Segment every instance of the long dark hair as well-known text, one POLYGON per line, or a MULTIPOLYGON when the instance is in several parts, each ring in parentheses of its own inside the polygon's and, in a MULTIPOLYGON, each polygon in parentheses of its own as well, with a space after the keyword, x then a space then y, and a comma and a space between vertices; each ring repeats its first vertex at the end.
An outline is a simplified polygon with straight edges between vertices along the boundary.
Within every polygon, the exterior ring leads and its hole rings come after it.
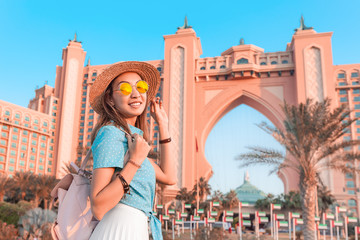
MULTIPOLYGON (((113 92, 112 88, 113 80, 104 92, 100 97, 99 101, 101 101, 102 111, 98 113, 100 117, 91 134, 91 144, 93 143, 100 128, 111 123, 111 119, 113 121, 115 126, 123 128, 126 132, 131 133, 127 123, 123 114, 114 107, 111 103, 111 99, 113 92)), ((146 101, 146 105, 144 110, 142 114, 137 117, 135 124, 135 126, 143 131, 143 138, 149 142, 149 133, 148 128, 149 130, 148 124, 146 120, 147 109, 150 101, 146 101)))

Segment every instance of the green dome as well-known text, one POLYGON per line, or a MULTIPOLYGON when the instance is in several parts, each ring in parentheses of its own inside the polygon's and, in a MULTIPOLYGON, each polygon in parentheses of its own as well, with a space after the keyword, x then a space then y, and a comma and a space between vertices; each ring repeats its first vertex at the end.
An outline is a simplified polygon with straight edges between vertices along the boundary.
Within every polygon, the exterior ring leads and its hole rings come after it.
POLYGON ((235 189, 236 195, 237 193, 237 198, 242 202, 247 202, 250 204, 255 204, 255 203, 258 199, 262 199, 266 198, 266 194, 250 183, 248 173, 246 173, 246 175, 244 179, 244 183, 240 186, 235 189))

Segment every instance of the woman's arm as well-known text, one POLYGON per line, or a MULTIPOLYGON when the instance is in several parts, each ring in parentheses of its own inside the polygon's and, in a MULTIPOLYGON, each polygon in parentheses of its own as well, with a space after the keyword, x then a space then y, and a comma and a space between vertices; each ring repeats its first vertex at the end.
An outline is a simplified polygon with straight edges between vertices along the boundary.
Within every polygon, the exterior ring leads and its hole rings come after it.
MULTIPOLYGON (((168 185, 172 185, 176 184, 176 176, 175 165, 171 156, 173 142, 167 142, 169 143, 160 144, 160 167, 152 161, 151 162, 154 168, 156 176, 156 180, 161 183, 168 185)), ((157 99, 152 101, 151 112, 152 116, 157 122, 159 126, 159 132, 160 134, 159 139, 161 140, 165 139, 170 138, 170 135, 168 127, 168 118, 166 113, 159 98, 155 98, 157 99)))
MULTIPOLYGON (((119 178, 114 176, 114 172, 115 168, 110 167, 108 168, 98 168, 93 171, 93 178, 92 178, 90 195, 92 214, 99 220, 101 220, 105 214, 107 212, 115 206, 122 198, 124 194, 124 190, 121 182, 119 178)), ((132 142, 130 137, 127 135, 128 140, 130 159, 136 163, 136 164, 141 165, 143 161, 146 157, 150 149, 150 147, 144 139, 140 136, 136 134, 134 142, 132 142)), ((121 171, 121 174, 128 184, 130 184, 138 169, 134 164, 127 163, 121 171)))

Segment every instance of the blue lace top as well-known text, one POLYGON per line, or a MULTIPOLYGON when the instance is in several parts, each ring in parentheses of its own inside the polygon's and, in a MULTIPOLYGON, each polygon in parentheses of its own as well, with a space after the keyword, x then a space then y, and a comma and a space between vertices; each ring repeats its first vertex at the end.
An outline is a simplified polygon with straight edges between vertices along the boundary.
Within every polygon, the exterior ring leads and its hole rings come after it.
MULTIPOLYGON (((153 215, 152 208, 155 192, 155 185, 156 181, 154 169, 148 158, 146 158, 130 183, 130 195, 126 194, 126 198, 122 198, 120 202, 129 206, 142 210, 150 220, 150 227, 152 234, 154 240, 162 240, 161 225, 160 221, 153 215)), ((124 132, 112 125, 100 127, 92 146, 93 159, 94 161, 92 169, 110 167, 114 167, 117 172, 124 167, 124 156, 128 149, 127 139, 124 132)), ((136 133, 143 136, 143 131, 133 126, 129 125, 131 133, 136 133)))

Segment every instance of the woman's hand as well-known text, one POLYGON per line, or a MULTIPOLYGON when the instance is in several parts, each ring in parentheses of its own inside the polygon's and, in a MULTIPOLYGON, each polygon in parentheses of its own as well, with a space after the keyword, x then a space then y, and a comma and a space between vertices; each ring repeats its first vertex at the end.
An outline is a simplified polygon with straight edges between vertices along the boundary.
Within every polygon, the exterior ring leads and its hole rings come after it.
POLYGON ((127 134, 126 135, 126 136, 128 140, 128 145, 130 157, 130 159, 140 165, 142 164, 142 163, 146 158, 151 148, 144 138, 140 135, 136 133, 131 136, 127 134))
POLYGON ((151 101, 150 109, 150 113, 151 115, 158 124, 160 126, 167 126, 168 124, 168 117, 163 106, 162 105, 162 101, 158 96, 157 98, 151 101))

